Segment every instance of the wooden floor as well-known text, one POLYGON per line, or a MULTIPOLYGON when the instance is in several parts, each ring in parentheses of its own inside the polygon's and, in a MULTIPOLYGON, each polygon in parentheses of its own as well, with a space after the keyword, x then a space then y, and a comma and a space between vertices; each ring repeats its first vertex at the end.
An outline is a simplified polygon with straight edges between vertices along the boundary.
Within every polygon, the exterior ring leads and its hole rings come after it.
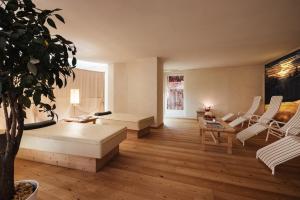
POLYGON ((16 179, 37 179, 40 183, 39 200, 58 199, 64 200, 81 199, 101 199, 146 200, 167 199, 171 200, 182 199, 186 200, 199 199, 287 199, 300 199, 300 160, 296 159, 279 167, 276 172, 276 176, 272 176, 270 170, 262 163, 255 159, 255 151, 265 144, 263 135, 251 139, 244 149, 236 140, 234 144, 233 155, 227 155, 224 148, 209 147, 205 152, 201 150, 201 146, 198 127, 196 121, 190 120, 166 120, 166 126, 161 129, 154 129, 151 134, 142 139, 136 139, 131 136, 120 146, 120 155, 111 162, 101 171, 97 173, 89 173, 22 160, 16 160, 16 179))

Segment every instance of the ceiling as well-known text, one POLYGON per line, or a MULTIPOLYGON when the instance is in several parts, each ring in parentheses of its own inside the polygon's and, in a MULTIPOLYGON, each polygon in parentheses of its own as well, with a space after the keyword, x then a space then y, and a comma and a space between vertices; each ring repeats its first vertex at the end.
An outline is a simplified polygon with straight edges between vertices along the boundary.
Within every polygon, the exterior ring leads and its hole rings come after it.
POLYGON ((165 69, 184 69, 209 67, 247 66, 264 64, 269 61, 285 54, 294 49, 300 47, 300 0, 294 0, 160 0, 56 0, 35 0, 38 7, 51 9, 62 8, 60 14, 64 16, 66 21, 65 25, 58 24, 59 33, 73 41, 78 46, 78 58, 84 60, 103 63, 124 62, 140 58, 160 56, 165 62, 165 69))

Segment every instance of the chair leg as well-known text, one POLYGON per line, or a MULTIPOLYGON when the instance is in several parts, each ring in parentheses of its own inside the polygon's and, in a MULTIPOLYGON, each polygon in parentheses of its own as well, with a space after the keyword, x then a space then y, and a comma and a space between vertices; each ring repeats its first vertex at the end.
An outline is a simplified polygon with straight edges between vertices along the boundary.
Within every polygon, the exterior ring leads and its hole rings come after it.
POLYGON ((265 141, 267 142, 269 138, 270 132, 270 130, 268 130, 267 135, 265 141))

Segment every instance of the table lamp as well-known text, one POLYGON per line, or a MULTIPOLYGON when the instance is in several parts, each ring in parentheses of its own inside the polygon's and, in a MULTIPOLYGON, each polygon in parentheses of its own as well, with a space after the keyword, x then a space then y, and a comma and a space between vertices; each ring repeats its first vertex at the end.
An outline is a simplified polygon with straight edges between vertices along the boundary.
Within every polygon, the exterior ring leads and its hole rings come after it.
POLYGON ((70 94, 70 103, 72 104, 73 108, 73 116, 75 116, 75 106, 78 105, 79 105, 80 101, 79 89, 71 89, 70 94))

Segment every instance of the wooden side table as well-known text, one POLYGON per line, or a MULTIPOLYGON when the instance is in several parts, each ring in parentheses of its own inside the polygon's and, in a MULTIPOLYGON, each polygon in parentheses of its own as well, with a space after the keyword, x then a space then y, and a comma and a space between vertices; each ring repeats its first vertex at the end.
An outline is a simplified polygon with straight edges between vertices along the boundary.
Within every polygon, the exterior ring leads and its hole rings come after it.
POLYGON ((88 123, 92 122, 93 124, 97 124, 96 123, 97 118, 93 117, 85 119, 78 118, 74 117, 75 118, 70 118, 62 119, 66 122, 70 122, 83 123, 88 123))
POLYGON ((227 147, 227 152, 228 154, 232 154, 233 139, 235 134, 235 129, 231 127, 226 123, 223 121, 219 119, 216 121, 220 123, 220 127, 209 125, 203 117, 200 117, 199 120, 200 133, 202 142, 202 146, 203 150, 205 150, 205 146, 208 145, 222 146, 227 147), (227 142, 220 142, 220 134, 225 134, 227 137, 227 142), (213 140, 214 141, 206 141, 205 139, 207 134, 209 134, 213 140), (215 136, 215 134, 216 133, 219 135, 215 136))
POLYGON ((207 119, 211 119, 216 117, 215 116, 213 112, 212 111, 212 110, 209 111, 199 110, 197 112, 196 110, 197 116, 197 117, 198 122, 200 117, 207 119))
POLYGON ((199 117, 204 117, 205 111, 203 110, 198 110, 197 112, 196 110, 197 116, 197 120, 199 120, 199 117))

